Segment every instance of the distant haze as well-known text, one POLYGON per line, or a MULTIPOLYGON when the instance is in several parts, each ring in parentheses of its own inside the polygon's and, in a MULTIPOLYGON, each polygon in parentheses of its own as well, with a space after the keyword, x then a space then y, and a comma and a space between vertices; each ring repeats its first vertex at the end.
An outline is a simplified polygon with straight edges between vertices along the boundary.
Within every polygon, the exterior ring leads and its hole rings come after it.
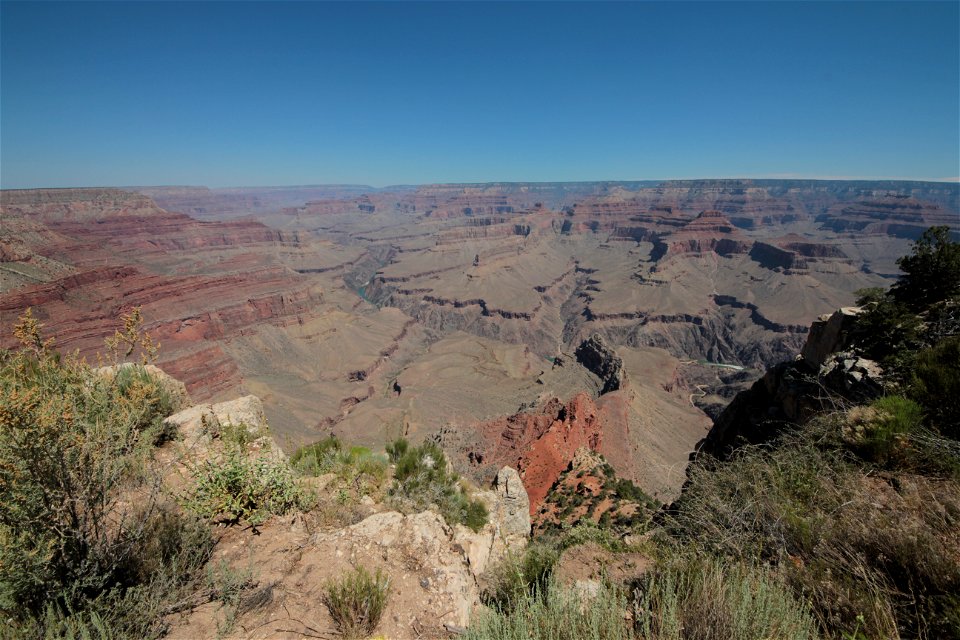
POLYGON ((390 184, 508 181, 626 180, 718 177, 958 180, 960 165, 960 2, 752 3, 112 3, 1 2, 0 7, 0 118, 0 184, 3 188, 179 184, 207 185, 390 184))

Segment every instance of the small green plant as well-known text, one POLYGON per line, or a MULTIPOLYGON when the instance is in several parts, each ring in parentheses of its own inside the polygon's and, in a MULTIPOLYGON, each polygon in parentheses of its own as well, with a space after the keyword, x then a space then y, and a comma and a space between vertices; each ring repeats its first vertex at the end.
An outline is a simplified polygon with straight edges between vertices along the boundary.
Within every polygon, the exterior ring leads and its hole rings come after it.
POLYGON ((396 464, 403 456, 409 448, 409 443, 406 439, 401 437, 396 440, 386 444, 385 448, 391 463, 396 464))
POLYGON ((615 586, 601 584, 595 593, 586 594, 574 589, 563 588, 553 580, 547 580, 536 596, 518 598, 509 609, 495 608, 482 612, 472 620, 470 626, 462 637, 468 640, 629 640, 635 637, 627 619, 627 597, 623 590, 615 586))
POLYGON ((407 512, 436 508, 448 524, 463 524, 478 532, 488 521, 487 507, 480 500, 471 500, 460 483, 458 475, 448 469, 447 460, 442 450, 437 444, 428 442, 414 448, 398 444, 393 451, 403 450, 402 455, 397 459, 393 485, 390 490, 391 501, 395 507, 407 512))
POLYGON ((373 575, 363 566, 356 568, 338 580, 331 581, 326 585, 323 599, 337 627, 344 638, 351 639, 365 638, 371 635, 377 626, 387 605, 389 594, 389 579, 378 569, 373 575))
POLYGON ((331 470, 342 451, 342 444, 337 437, 332 435, 315 443, 301 447, 290 458, 291 465, 305 475, 320 475, 331 470))
POLYGON ((380 496, 386 480, 387 463, 382 455, 374 455, 367 447, 353 446, 347 449, 336 436, 330 436, 318 442, 298 449, 291 458, 291 466, 302 474, 315 476, 330 473, 336 475, 342 490, 346 497, 356 499, 367 495, 380 496))
POLYGON ((918 354, 911 380, 910 395, 925 408, 932 427, 946 437, 960 441, 960 336, 944 340, 932 348, 925 350, 918 354))
POLYGON ((900 396, 885 396, 874 401, 869 408, 871 419, 866 423, 861 441, 856 448, 866 460, 882 464, 886 463, 896 456, 898 448, 903 449, 906 445, 905 437, 917 430, 922 424, 923 415, 921 407, 911 400, 900 396))
POLYGON ((560 555, 560 550, 553 540, 535 540, 518 554, 511 551, 492 571, 489 587, 483 593, 484 603, 498 610, 507 612, 511 611, 522 601, 544 593, 560 555))
POLYGON ((204 461, 194 472, 197 484, 194 492, 185 501, 186 506, 199 515, 220 522, 235 523, 245 519, 253 524, 260 524, 272 515, 281 515, 293 510, 306 508, 308 498, 297 482, 289 466, 283 461, 264 456, 251 460, 241 450, 231 450, 221 459, 204 461))
POLYGON ((243 596, 251 587, 253 583, 252 577, 253 573, 250 569, 243 569, 239 570, 232 567, 223 559, 218 562, 208 565, 206 576, 206 587, 213 598, 221 603, 217 621, 218 638, 229 634, 234 627, 243 596))

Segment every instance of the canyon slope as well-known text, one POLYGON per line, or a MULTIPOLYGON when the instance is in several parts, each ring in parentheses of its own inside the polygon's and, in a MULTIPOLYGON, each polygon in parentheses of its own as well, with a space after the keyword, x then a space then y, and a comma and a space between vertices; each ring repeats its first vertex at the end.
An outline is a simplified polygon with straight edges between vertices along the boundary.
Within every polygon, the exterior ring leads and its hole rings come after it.
POLYGON ((247 392, 259 395, 281 444, 289 450, 333 432, 350 442, 376 446, 397 435, 440 440, 462 470, 483 480, 504 463, 521 469, 533 503, 557 478, 580 446, 598 450, 621 473, 664 501, 679 487, 689 452, 709 427, 712 414, 765 368, 798 352, 815 317, 853 302, 857 289, 887 285, 898 272, 895 260, 926 227, 941 223, 960 233, 957 184, 916 182, 712 180, 704 181, 434 185, 376 188, 346 185, 213 190, 199 187, 3 191, 0 236, 0 346, 11 347, 14 321, 29 306, 61 347, 94 359, 124 312, 141 306, 147 330, 161 342, 160 367, 185 382, 194 398, 208 401, 247 392), (605 345, 594 358, 582 356, 587 343, 605 345))

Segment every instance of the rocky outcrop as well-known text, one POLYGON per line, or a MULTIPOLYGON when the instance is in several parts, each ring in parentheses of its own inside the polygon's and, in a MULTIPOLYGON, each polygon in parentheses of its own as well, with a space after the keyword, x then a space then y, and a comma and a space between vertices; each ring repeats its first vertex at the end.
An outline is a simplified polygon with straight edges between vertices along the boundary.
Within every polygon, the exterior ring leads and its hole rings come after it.
POLYGON ((518 472, 510 467, 503 467, 497 474, 493 490, 477 492, 472 497, 482 500, 487 507, 490 521, 479 531, 475 532, 461 525, 454 526, 454 540, 462 549, 471 571, 475 577, 479 578, 489 569, 493 567, 510 553, 515 553, 520 550, 528 543, 531 532, 531 522, 528 496, 518 472))
POLYGON ((831 314, 824 314, 811 324, 807 340, 801 352, 802 358, 812 366, 817 367, 823 365, 829 355, 842 349, 846 343, 848 337, 848 333, 854 325, 856 317, 862 310, 857 307, 844 307, 831 314))
POLYGON ((589 338, 582 342, 576 350, 575 355, 579 363, 600 378, 602 385, 601 394, 621 389, 626 383, 626 376, 621 359, 599 334, 594 334, 589 338))
POLYGON ((495 483, 495 489, 498 497, 497 506, 491 517, 492 521, 497 523, 503 535, 509 537, 529 537, 530 525, 529 498, 518 472, 510 467, 503 467, 497 475, 495 483))
POLYGON ((756 443, 767 441, 778 435, 785 425, 803 423, 814 415, 834 407, 841 401, 864 402, 879 396, 883 390, 883 371, 877 363, 847 352, 837 352, 848 346, 848 334, 858 310, 844 307, 833 314, 822 316, 812 326, 801 356, 791 361, 783 362, 767 370, 763 377, 746 390, 738 394, 716 419, 708 435, 698 446, 698 451, 724 457, 741 442, 756 443))
MULTIPOLYGON (((479 475, 484 475, 481 470, 506 466, 516 468, 529 498, 529 514, 534 513, 556 480, 567 467, 579 448, 599 449, 602 444, 606 415, 588 394, 580 393, 565 404, 555 397, 545 403, 539 410, 525 411, 473 425, 470 432, 476 435, 476 442, 469 451, 459 451, 479 475)), ((508 488, 514 485, 508 477, 502 479, 508 488)), ((518 528, 529 525, 520 520, 518 528)))
POLYGON ((165 428, 177 437, 184 451, 183 455, 188 455, 196 460, 209 458, 213 442, 222 436, 226 428, 241 429, 245 431, 250 441, 247 447, 253 453, 261 452, 281 458, 285 457, 283 451, 271 435, 261 400, 257 396, 249 395, 232 400, 214 404, 203 404, 192 406, 166 418, 164 422, 165 428))
POLYGON ((255 607, 241 607, 237 623, 228 633, 218 628, 216 604, 197 607, 186 617, 172 618, 168 638, 183 640, 217 637, 255 639, 298 637, 337 637, 337 629, 323 600, 327 583, 348 576, 358 566, 373 573, 379 570, 388 581, 388 597, 376 633, 383 637, 404 639, 448 637, 447 628, 465 628, 475 607, 480 604, 480 588, 454 532, 440 516, 430 511, 408 515, 390 511, 377 513, 353 525, 333 530, 314 530, 316 523, 307 514, 273 520, 254 532, 233 528, 223 535, 212 561, 243 570, 255 563, 259 600, 255 607))
POLYGON ((825 384, 828 389, 835 391, 845 398, 857 402, 868 401, 881 395, 883 390, 883 369, 875 362, 848 352, 834 354, 821 366, 818 377, 825 384))

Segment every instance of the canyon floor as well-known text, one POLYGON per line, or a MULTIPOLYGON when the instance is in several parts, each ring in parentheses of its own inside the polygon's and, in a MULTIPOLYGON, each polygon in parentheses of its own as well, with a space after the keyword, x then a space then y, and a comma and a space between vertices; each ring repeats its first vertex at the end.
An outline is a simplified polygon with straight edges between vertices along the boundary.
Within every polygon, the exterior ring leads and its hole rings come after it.
POLYGON ((660 500, 670 500, 682 482, 688 455, 707 431, 718 408, 768 366, 798 353, 812 319, 853 302, 858 289, 887 286, 898 272, 895 260, 926 227, 942 223, 960 231, 957 184, 898 182, 720 180, 679 182, 490 184, 375 188, 351 186, 211 190, 193 187, 3 191, 0 233, 0 346, 12 346, 12 324, 29 307, 61 348, 95 359, 125 312, 141 306, 147 329, 161 344, 159 366, 185 383, 195 400, 216 400, 251 392, 262 398, 272 428, 287 451, 334 433, 346 441, 376 447, 399 435, 440 440, 461 470, 484 482, 500 464, 520 468, 534 504, 583 445, 599 451, 623 475, 660 500), (586 358, 579 347, 596 334, 606 349, 586 358))

